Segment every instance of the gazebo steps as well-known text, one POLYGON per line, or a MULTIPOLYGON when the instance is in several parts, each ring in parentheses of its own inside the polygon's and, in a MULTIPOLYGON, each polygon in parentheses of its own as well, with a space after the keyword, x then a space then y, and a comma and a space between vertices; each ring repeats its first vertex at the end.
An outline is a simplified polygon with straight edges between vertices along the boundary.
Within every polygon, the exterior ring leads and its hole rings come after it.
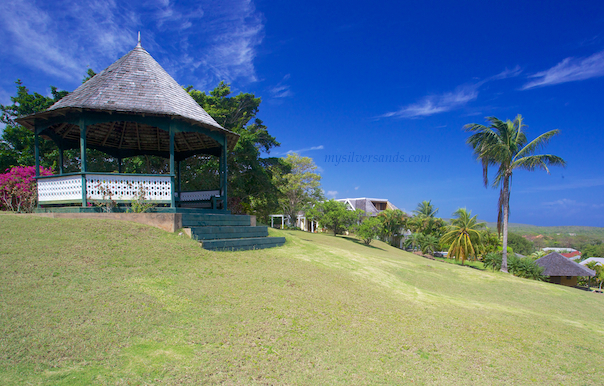
POLYGON ((191 228, 196 227, 219 226, 251 226, 251 220, 249 215, 214 214, 186 213, 183 213, 182 219, 183 227, 189 227, 191 228))
POLYGON ((254 238, 263 237, 268 237, 268 227, 264 226, 209 226, 207 227, 195 227, 191 228, 191 238, 201 241, 220 239, 254 238))
POLYGON ((192 238, 199 241, 204 249, 216 251, 228 251, 262 249, 280 246, 285 243, 285 238, 281 237, 268 237, 268 227, 264 226, 252 226, 251 216, 246 215, 216 214, 201 213, 183 213, 182 218, 182 223, 183 227, 190 228, 192 238))
POLYGON ((205 240, 201 242, 203 248, 207 250, 216 251, 231 251, 248 250, 263 249, 281 246, 285 243, 285 237, 254 237, 252 238, 228 239, 205 240))

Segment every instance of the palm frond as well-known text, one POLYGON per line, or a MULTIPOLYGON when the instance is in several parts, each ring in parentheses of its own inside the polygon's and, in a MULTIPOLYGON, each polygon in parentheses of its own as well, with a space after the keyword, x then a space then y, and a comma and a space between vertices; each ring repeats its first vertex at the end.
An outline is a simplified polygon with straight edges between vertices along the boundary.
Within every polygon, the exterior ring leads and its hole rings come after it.
POLYGON ((566 166, 566 162, 560 157, 549 154, 545 154, 543 155, 535 155, 523 157, 517 160, 511 165, 512 169, 524 169, 530 171, 532 171, 538 168, 544 170, 549 174, 548 166, 566 166))
POLYGON ((558 130, 552 130, 543 134, 542 134, 526 145, 520 150, 518 152, 515 157, 516 158, 527 156, 531 154, 537 150, 544 147, 549 141, 553 137, 561 132, 558 130))

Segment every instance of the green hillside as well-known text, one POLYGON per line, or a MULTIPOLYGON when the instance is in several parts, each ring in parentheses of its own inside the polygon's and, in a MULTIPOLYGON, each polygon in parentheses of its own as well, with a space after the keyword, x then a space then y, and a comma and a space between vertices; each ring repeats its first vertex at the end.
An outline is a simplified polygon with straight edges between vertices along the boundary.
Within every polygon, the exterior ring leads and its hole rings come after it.
POLYGON ((604 376, 604 296, 573 289, 421 258, 376 241, 369 248, 352 238, 292 231, 273 233, 288 237, 285 246, 269 250, 219 253, 202 250, 196 241, 130 222, 54 219, 0 214, 0 385, 84 385, 313 384, 345 385, 406 384, 507 384, 600 385, 604 376))
MULTIPOLYGON (((566 235, 573 234, 579 236, 586 236, 597 239, 604 240, 604 228, 600 227, 576 226, 537 226, 525 224, 513 223, 508 223, 509 231, 524 235, 547 235, 551 236, 558 235, 566 235)), ((485 225, 491 229, 496 230, 497 226, 495 222, 487 222, 485 225)))

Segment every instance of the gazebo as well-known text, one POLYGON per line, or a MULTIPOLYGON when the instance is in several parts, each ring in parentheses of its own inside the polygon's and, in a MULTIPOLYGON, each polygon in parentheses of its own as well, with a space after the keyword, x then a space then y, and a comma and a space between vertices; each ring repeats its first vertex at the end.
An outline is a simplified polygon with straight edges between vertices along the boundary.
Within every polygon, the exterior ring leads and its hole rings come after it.
POLYGON ((35 136, 35 152, 39 207, 45 211, 64 211, 67 205, 71 211, 85 212, 91 210, 88 201, 100 202, 107 199, 106 193, 109 189, 115 202, 131 202, 143 188, 149 202, 163 204, 163 211, 174 212, 178 206, 194 202, 204 207, 227 212, 227 152, 233 149, 240 136, 220 126, 141 46, 140 39, 136 47, 110 66, 89 80, 45 111, 17 119, 17 122, 33 131, 35 136), (219 157, 219 186, 213 191, 180 192, 180 162, 191 156, 200 154, 219 157), (169 159, 169 174, 122 174, 122 159, 139 155, 152 155, 169 159), (39 137, 54 141, 59 150, 59 175, 39 176, 39 137), (119 161, 117 173, 92 172, 87 169, 86 155, 87 149, 96 149, 119 161), (80 148, 80 172, 64 173, 63 150, 80 148))

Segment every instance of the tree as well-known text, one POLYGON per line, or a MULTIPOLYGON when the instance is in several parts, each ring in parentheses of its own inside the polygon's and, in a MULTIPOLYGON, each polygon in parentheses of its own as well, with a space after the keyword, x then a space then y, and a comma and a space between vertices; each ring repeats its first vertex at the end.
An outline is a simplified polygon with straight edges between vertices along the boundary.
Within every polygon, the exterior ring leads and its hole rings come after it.
POLYGON ((521 236, 515 233, 509 232, 508 235, 508 246, 512 247, 515 253, 519 253, 523 255, 529 255, 534 252, 534 247, 532 242, 521 236))
MULTIPOLYGON (((268 212, 254 205, 275 205, 280 193, 274 181, 274 173, 286 173, 290 171, 280 158, 272 157, 262 157, 262 153, 270 154, 271 149, 280 145, 274 137, 270 135, 267 128, 260 119, 256 118, 262 100, 253 94, 242 93, 232 97, 230 86, 222 81, 218 86, 208 94, 202 91, 195 90, 191 85, 185 88, 195 101, 224 128, 240 134, 238 143, 228 156, 228 169, 229 207, 234 213, 241 212, 256 213, 259 209, 264 213, 268 212)), ((205 186, 197 186, 201 183, 210 183, 218 187, 218 177, 216 173, 218 169, 218 161, 215 157, 197 156, 188 158, 183 171, 183 186, 192 189, 205 189, 205 186)))
POLYGON ((374 238, 380 235, 383 231, 383 226, 382 222, 379 218, 375 217, 369 217, 364 219, 360 225, 356 228, 355 232, 358 237, 368 246, 374 238))
POLYGON ((354 224, 358 222, 361 216, 364 212, 360 210, 356 210, 354 211, 348 210, 345 203, 331 199, 327 201, 319 202, 307 212, 307 216, 311 219, 317 221, 322 226, 332 231, 333 231, 335 237, 336 235, 344 232, 354 224))
POLYGON ((407 218, 408 218, 407 214, 402 211, 398 209, 387 209, 378 214, 378 216, 381 220, 383 225, 383 235, 389 240, 391 245, 395 247, 395 236, 403 233, 405 227, 407 218))
POLYGON ((320 184, 321 176, 316 173, 317 167, 312 159, 308 157, 302 157, 294 152, 288 155, 283 161, 290 169, 289 173, 277 176, 277 184, 282 195, 280 202, 284 214, 288 216, 291 224, 296 224, 298 212, 305 208, 308 208, 322 198, 322 192, 320 188, 320 184))
POLYGON ((432 254, 438 249, 439 244, 439 240, 436 236, 432 235, 426 235, 420 234, 419 237, 419 243, 422 253, 427 254, 429 253, 432 254))
POLYGON ((404 242, 404 245, 406 249, 412 248, 410 249, 414 251, 416 250, 416 249, 420 244, 422 234, 420 233, 413 233, 407 237, 404 242))
POLYGON ((435 207, 431 204, 431 200, 427 201, 424 200, 416 206, 418 207, 412 212, 419 217, 435 217, 436 213, 438 212, 438 208, 433 208, 435 207))
POLYGON ((477 223, 477 215, 471 217, 471 211, 468 211, 464 208, 460 208, 453 214, 453 218, 447 232, 441 239, 440 243, 450 245, 448 252, 448 257, 454 257, 461 260, 463 264, 468 257, 476 256, 476 245, 481 242, 481 234, 479 229, 483 227, 484 223, 477 223))
POLYGON ((549 154, 535 155, 534 153, 547 144, 552 137, 558 134, 560 130, 552 130, 542 134, 529 143, 524 132, 523 116, 519 115, 513 120, 502 121, 494 117, 486 118, 490 123, 489 127, 474 123, 463 126, 465 130, 473 133, 466 142, 471 146, 477 159, 481 161, 483 169, 483 176, 485 187, 489 184, 488 173, 489 167, 494 166, 498 168, 497 173, 491 185, 495 188, 500 187, 500 193, 498 205, 498 233, 503 235, 503 251, 501 271, 508 272, 507 263, 508 227, 510 194, 510 187, 513 171, 517 169, 524 169, 530 171, 540 168, 549 173, 548 166, 555 165, 565 166, 565 161, 560 157, 549 154))
MULTIPOLYGON (((55 87, 51 85, 52 98, 36 93, 31 94, 21 81, 16 80, 17 95, 11 97, 12 105, 0 105, 1 116, 0 121, 6 125, 0 140, 0 172, 4 172, 8 168, 14 166, 31 166, 35 165, 34 152, 34 136, 33 132, 15 122, 15 119, 21 117, 45 110, 69 93, 67 91, 60 91, 55 87)), ((56 146, 53 142, 40 139, 40 163, 42 167, 56 169, 56 146)))

